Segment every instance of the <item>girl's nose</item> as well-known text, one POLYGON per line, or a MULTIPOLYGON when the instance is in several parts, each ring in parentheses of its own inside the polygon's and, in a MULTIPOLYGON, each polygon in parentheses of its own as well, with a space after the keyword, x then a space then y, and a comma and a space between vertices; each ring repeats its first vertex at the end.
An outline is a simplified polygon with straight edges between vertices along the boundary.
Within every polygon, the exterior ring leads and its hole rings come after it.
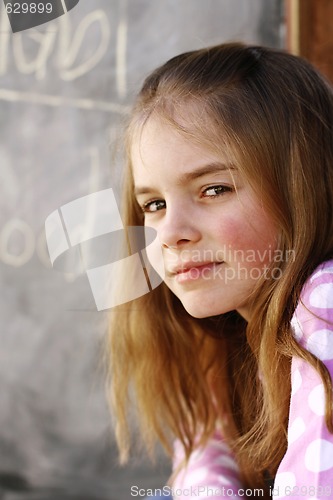
POLYGON ((157 230, 160 241, 163 248, 178 248, 181 246, 190 242, 195 243, 201 239, 201 233, 198 227, 198 222, 191 213, 191 211, 179 208, 178 210, 172 210, 168 208, 164 219, 161 223, 161 225, 157 230))

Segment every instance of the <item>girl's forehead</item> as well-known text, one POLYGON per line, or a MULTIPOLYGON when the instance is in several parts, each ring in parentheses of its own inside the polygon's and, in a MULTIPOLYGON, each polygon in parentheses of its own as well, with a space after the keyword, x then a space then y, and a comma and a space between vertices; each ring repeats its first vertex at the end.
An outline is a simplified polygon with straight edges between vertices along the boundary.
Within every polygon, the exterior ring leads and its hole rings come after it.
POLYGON ((131 148, 131 161, 134 174, 143 170, 143 168, 148 171, 167 171, 174 175, 178 172, 187 172, 207 164, 212 164, 235 165, 234 158, 226 150, 215 151, 207 145, 193 131, 189 132, 184 128, 180 129, 158 119, 149 119, 141 129, 137 130, 133 137, 131 148))
POLYGON ((155 113, 143 122, 135 125, 132 129, 130 145, 130 152, 131 160, 133 161, 154 155, 163 154, 169 156, 177 154, 184 157, 196 154, 210 158, 218 159, 226 163, 236 163, 235 156, 222 131, 209 132, 200 125, 194 124, 185 118, 169 119, 155 113))

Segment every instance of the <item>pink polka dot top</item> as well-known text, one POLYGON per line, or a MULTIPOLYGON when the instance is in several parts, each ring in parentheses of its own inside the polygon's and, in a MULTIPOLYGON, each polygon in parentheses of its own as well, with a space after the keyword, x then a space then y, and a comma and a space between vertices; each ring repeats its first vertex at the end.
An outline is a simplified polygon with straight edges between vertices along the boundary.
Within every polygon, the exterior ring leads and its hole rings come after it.
MULTIPOLYGON (((292 387, 290 402, 287 450, 279 466, 274 483, 269 490, 274 499, 292 499, 315 500, 333 499, 333 435, 328 431, 325 421, 325 403, 324 388, 320 376, 307 362, 295 357, 292 361, 291 373, 292 387)), ((190 458, 188 466, 177 475, 172 486, 173 500, 186 500, 193 498, 204 500, 218 500, 226 498, 243 499, 249 496, 262 496, 260 491, 248 490, 241 484, 238 467, 233 455, 220 434, 216 431, 204 449, 195 450, 190 458)), ((324 363, 328 369, 333 380, 333 260, 321 264, 307 281, 303 288, 300 300, 291 322, 294 334, 299 343, 324 363)), ((173 464, 175 470, 183 457, 183 451, 180 443, 176 441, 173 464)))

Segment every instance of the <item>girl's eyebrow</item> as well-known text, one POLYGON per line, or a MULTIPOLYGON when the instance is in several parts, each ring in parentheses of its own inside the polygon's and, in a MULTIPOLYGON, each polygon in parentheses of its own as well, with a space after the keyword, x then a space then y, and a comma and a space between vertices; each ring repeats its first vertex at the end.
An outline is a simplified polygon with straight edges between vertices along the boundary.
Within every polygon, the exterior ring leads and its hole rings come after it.
MULTIPOLYGON (((212 164, 205 165, 189 172, 182 174, 177 180, 177 184, 181 185, 184 184, 208 174, 213 174, 228 170, 235 170, 235 166, 231 164, 215 163, 210 163, 212 164)), ((137 186, 134 190, 135 197, 141 194, 146 194, 152 191, 151 187, 137 186)))
POLYGON ((207 174, 218 173, 222 171, 229 170, 235 170, 235 166, 231 164, 227 164, 221 163, 216 162, 211 164, 205 165, 189 172, 182 174, 179 179, 180 184, 199 178, 207 174))

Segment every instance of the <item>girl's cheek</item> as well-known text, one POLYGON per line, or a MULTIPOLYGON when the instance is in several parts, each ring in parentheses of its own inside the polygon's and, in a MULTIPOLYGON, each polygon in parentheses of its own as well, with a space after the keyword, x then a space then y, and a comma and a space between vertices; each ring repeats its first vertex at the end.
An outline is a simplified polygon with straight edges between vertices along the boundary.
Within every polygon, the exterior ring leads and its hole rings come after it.
POLYGON ((244 224, 236 218, 229 218, 223 222, 219 227, 218 236, 221 243, 223 243, 228 247, 238 249, 245 248, 250 245, 254 242, 254 238, 249 239, 247 234, 248 228, 244 226, 244 224))
POLYGON ((270 259, 270 254, 273 252, 276 245, 276 239, 274 234, 266 220, 261 221, 254 219, 252 224, 247 220, 232 217, 222 223, 219 227, 219 238, 220 244, 225 249, 226 255, 226 260, 235 262, 252 263, 257 263, 266 264, 270 259))

